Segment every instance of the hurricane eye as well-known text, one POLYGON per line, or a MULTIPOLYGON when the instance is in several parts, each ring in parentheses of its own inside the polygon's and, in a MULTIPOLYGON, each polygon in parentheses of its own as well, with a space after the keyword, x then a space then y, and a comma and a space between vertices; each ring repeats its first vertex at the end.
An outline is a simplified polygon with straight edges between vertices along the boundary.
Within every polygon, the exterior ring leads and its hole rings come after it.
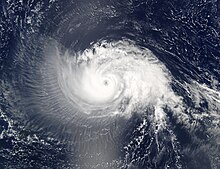
POLYGON ((109 84, 108 80, 104 80, 103 83, 105 86, 108 86, 109 84))

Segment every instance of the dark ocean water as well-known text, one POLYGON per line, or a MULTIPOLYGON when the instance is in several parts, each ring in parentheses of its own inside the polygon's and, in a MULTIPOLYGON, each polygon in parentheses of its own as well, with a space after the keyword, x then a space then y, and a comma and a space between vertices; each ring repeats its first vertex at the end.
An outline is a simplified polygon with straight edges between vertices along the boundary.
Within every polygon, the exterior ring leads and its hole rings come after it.
POLYGON ((50 0, 1 0, 0 5, 0 168, 5 169, 94 169, 212 169, 220 169, 220 40, 220 2, 216 0, 170 0, 166 1, 158 0, 99 0, 83 1, 72 0, 66 1, 50 0), (150 107, 140 114, 138 108, 129 119, 119 118, 96 120, 96 125, 90 125, 89 121, 83 121, 70 118, 69 109, 64 104, 66 100, 59 104, 59 99, 50 96, 52 80, 50 85, 47 78, 55 76, 52 71, 47 73, 52 62, 47 62, 44 51, 49 48, 54 51, 50 44, 58 43, 61 53, 67 49, 71 53, 80 52, 90 48, 93 43, 104 41, 108 42, 124 40, 131 40, 137 45, 151 50, 159 61, 163 63, 172 76, 171 87, 175 94, 182 98, 182 108, 180 113, 170 109, 168 104, 164 107, 166 127, 161 130, 155 129, 154 114, 154 109, 150 107), (39 69, 41 65, 45 65, 43 69, 39 69))

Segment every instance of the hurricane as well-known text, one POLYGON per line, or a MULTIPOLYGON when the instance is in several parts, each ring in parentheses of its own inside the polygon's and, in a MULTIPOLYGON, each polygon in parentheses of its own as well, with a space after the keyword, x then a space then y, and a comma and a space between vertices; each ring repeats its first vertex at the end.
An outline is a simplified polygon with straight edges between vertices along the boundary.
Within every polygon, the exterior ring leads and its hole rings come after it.
POLYGON ((169 85, 170 79, 168 72, 165 68, 153 54, 150 50, 141 48, 130 42, 111 42, 113 43, 102 42, 93 46, 82 53, 76 53, 74 57, 66 52, 63 57, 59 55, 59 51, 57 51, 57 58, 54 69, 57 69, 57 82, 61 91, 61 92, 72 108, 78 109, 81 113, 96 117, 105 116, 130 116, 136 107, 140 106, 145 107, 150 105, 157 109, 159 109, 169 103, 175 105, 178 99, 172 91, 169 85), (127 102, 126 108, 122 108, 122 105, 127 102))
POLYGON ((81 1, 75 0, 63 1, 55 0, 41 1, 29 0, 25 1, 3 0, 0 4, 0 133, 0 168, 7 169, 35 168, 58 169, 218 169, 220 165, 220 89, 219 80, 220 66, 219 6, 217 1, 173 1, 137 0, 109 1, 103 0, 81 1))

